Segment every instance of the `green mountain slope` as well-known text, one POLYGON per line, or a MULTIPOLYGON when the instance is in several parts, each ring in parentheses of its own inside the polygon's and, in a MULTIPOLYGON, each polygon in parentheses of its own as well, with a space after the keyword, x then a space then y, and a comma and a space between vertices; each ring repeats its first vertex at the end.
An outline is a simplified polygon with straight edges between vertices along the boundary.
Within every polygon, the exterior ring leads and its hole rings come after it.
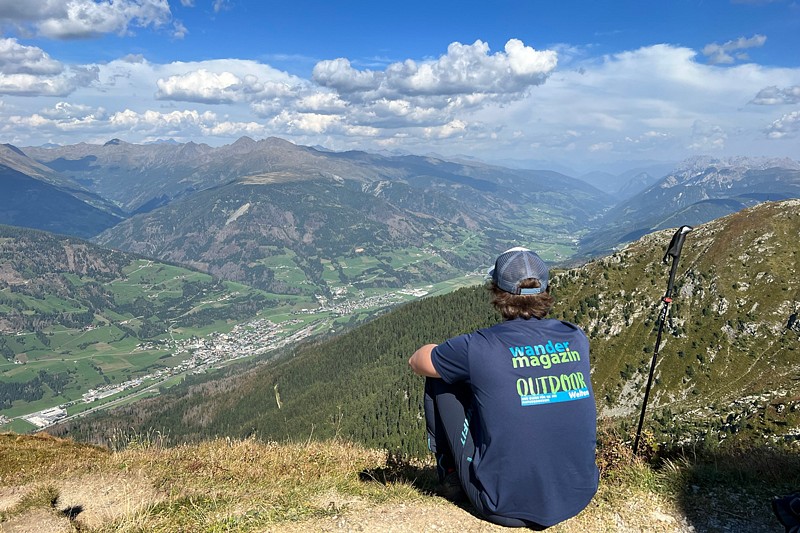
MULTIPOLYGON (((576 237, 593 209, 604 205, 589 189, 540 188, 529 185, 532 178, 518 175, 488 179, 456 174, 455 164, 414 160, 395 162, 394 172, 421 172, 411 179, 366 181, 361 178, 321 175, 303 170, 262 172, 202 191, 121 222, 96 238, 101 244, 187 265, 219 276, 278 293, 331 296, 361 290, 416 287, 460 276, 485 265, 493 254, 529 238, 549 259, 563 260, 574 252, 576 237)), ((377 173, 387 159, 368 160, 377 173)))
POLYGON ((412 156, 389 157, 357 151, 343 152, 328 152, 297 145, 275 137, 257 141, 243 136, 233 144, 217 147, 194 143, 138 145, 115 139, 102 145, 80 144, 57 147, 25 147, 25 152, 35 159, 131 212, 142 212, 194 193, 248 176, 263 174, 290 174, 301 179, 340 178, 366 184, 407 181, 418 189, 435 184, 440 187, 450 183, 450 190, 472 190, 472 196, 480 198, 479 191, 491 191, 509 183, 526 184, 540 192, 559 191, 570 197, 581 194, 583 202, 575 202, 577 209, 594 209, 601 206, 607 207, 610 201, 608 196, 584 182, 555 173, 516 170, 480 164, 455 163, 433 158, 412 156))
MULTIPOLYGON (((688 235, 676 280, 676 294, 665 333, 651 404, 661 415, 655 417, 665 430, 679 435, 683 423, 689 433, 694 425, 724 438, 745 429, 756 429, 777 439, 794 440, 798 434, 800 398, 796 384, 800 371, 797 314, 800 310, 800 281, 797 277, 800 200, 791 200, 760 205, 703 225, 688 235)), ((641 391, 647 378, 654 340, 657 317, 669 269, 660 262, 672 230, 652 234, 614 254, 561 276, 558 284, 563 316, 583 325, 592 336, 595 356, 594 376, 602 415, 633 415, 640 408, 641 391)))
POLYGON ((98 195, 82 187, 77 183, 30 158, 21 149, 9 144, 0 144, 0 224, 22 226, 85 238, 93 236, 114 225, 124 218, 122 211, 98 195))
MULTIPOLYGON (((764 204, 698 227, 687 239, 676 282, 677 292, 666 330, 647 420, 664 441, 674 444, 706 436, 713 443, 732 437, 770 441, 795 439, 800 429, 800 399, 795 383, 800 372, 797 313, 800 309, 800 283, 796 277, 797 238, 800 233, 800 200, 764 204)), ((91 440, 102 440, 116 430, 154 428, 179 441, 220 435, 245 436, 254 434, 274 439, 343 436, 377 447, 421 455, 425 450, 421 402, 422 380, 410 373, 405 362, 416 347, 497 321, 484 290, 478 287, 409 304, 356 330, 329 341, 300 347, 288 358, 247 373, 191 384, 153 402, 144 401, 108 416, 58 429, 91 440)), ((619 253, 555 275, 552 284, 557 301, 556 315, 584 326, 592 341, 593 379, 601 416, 633 421, 639 408, 655 336, 656 321, 669 267, 660 262, 673 230, 651 234, 619 253)))
POLYGON ((188 356, 172 357, 175 342, 212 331, 230 329, 235 322, 251 317, 265 307, 277 305, 278 301, 266 294, 246 287, 221 281, 203 273, 104 248, 81 240, 22 228, 0 226, 0 385, 0 414, 12 417, 80 399, 90 388, 116 384, 148 374, 159 368, 174 368, 188 356))
POLYGON ((24 148, 45 169, 82 186, 124 208, 132 216, 95 238, 101 244, 197 268, 218 277, 285 294, 319 295, 326 299, 361 290, 413 288, 455 277, 484 265, 496 252, 523 241, 535 246, 549 259, 560 262, 575 254, 578 238, 614 200, 607 194, 582 181, 555 172, 512 169, 475 162, 449 161, 433 157, 380 155, 357 151, 327 152, 273 138, 256 141, 245 136, 229 146, 213 147, 191 143, 183 144, 135 145, 115 139, 101 146, 82 143, 70 146, 24 148))

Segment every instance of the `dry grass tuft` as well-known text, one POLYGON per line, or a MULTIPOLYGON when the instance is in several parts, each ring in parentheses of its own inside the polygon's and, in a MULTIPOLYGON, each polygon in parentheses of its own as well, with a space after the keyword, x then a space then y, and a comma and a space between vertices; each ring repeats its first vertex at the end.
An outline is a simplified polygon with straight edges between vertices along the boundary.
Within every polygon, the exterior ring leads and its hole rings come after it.
POLYGON ((11 433, 1 433, 0 438, 0 455, 3 459, 0 463, 0 486, 9 486, 25 484, 44 478, 72 477, 76 472, 86 473, 102 466, 111 454, 106 450, 92 445, 76 443, 70 440, 57 438, 45 433, 38 433, 34 435, 19 435, 11 433))
POLYGON ((100 531, 256 530, 277 524, 338 515, 348 509, 360 508, 369 503, 418 500, 423 497, 412 485, 412 481, 395 474, 393 479, 374 479, 364 473, 387 469, 387 454, 345 442, 267 443, 253 439, 241 440, 222 439, 170 448, 161 447, 144 438, 125 451, 114 452, 44 435, 26 436, 0 434, 0 450, 9 461, 3 461, 0 500, 8 502, 1 518, 6 529, 12 519, 33 511, 47 511, 70 520, 75 527, 100 531))

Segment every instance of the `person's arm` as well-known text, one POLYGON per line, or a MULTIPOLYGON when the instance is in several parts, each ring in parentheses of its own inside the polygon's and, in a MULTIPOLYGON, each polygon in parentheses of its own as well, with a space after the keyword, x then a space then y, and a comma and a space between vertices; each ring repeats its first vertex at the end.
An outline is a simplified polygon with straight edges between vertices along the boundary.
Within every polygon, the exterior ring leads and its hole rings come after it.
POLYGON ((409 359, 409 364, 412 370, 417 374, 423 376, 437 378, 441 377, 433 365, 431 359, 431 352, 438 345, 434 344, 428 344, 419 348, 409 359))

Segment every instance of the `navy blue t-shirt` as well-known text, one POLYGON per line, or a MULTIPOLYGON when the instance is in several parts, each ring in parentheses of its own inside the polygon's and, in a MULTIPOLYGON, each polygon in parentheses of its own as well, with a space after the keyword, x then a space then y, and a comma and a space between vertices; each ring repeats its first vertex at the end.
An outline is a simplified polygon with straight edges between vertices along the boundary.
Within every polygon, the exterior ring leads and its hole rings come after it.
POLYGON ((597 491, 599 474, 595 461, 596 429, 596 407, 590 379, 589 344, 584 332, 575 325, 557 320, 532 318, 511 320, 451 339, 433 349, 431 363, 446 383, 466 382, 471 385, 477 416, 473 415, 470 429, 476 448, 472 462, 473 476, 482 488, 481 495, 486 507, 496 514, 531 521, 548 526, 572 517, 586 506, 597 491))

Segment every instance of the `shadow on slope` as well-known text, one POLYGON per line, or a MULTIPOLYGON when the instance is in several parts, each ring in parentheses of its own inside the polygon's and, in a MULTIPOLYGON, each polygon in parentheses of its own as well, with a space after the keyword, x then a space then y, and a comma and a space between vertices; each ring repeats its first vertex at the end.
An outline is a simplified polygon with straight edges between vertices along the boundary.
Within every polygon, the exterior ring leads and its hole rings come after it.
POLYGON ((783 449, 766 446, 743 445, 693 456, 697 451, 687 450, 673 459, 665 459, 659 468, 668 483, 675 483, 674 492, 679 506, 696 532, 736 531, 761 532, 773 532, 783 530, 770 505, 774 498, 797 491, 800 486, 800 454, 795 450, 783 449))

